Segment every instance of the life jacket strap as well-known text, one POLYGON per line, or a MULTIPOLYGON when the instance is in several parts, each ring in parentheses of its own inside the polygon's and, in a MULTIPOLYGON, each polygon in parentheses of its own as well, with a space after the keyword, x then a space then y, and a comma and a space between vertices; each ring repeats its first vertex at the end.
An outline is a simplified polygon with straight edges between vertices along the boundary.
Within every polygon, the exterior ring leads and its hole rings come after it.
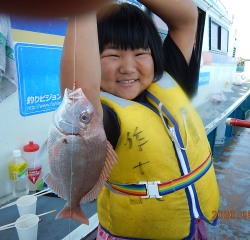
POLYGON ((175 179, 161 183, 160 181, 150 182, 140 182, 137 184, 122 184, 114 183, 108 180, 104 184, 108 189, 114 193, 122 195, 130 196, 139 196, 143 198, 160 198, 165 195, 170 194, 177 191, 185 188, 198 181, 201 177, 205 175, 210 168, 212 164, 212 157, 211 152, 206 159, 201 165, 191 172, 185 175, 175 179))

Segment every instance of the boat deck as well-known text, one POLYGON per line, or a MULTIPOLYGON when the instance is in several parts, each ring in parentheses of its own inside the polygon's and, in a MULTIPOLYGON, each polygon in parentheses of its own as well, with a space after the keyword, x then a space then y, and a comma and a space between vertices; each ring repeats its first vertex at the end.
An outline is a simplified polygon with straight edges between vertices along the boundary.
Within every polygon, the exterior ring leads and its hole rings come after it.
MULTIPOLYGON (((214 165, 220 193, 220 209, 218 222, 216 228, 207 224, 207 229, 208 239, 213 239, 217 240, 224 239, 231 240, 246 239, 250 239, 250 197, 249 193, 250 185, 250 128, 244 128, 234 127, 232 138, 226 140, 226 144, 219 147, 215 147, 214 154, 214 165)), ((249 116, 246 120, 250 120, 249 116)))

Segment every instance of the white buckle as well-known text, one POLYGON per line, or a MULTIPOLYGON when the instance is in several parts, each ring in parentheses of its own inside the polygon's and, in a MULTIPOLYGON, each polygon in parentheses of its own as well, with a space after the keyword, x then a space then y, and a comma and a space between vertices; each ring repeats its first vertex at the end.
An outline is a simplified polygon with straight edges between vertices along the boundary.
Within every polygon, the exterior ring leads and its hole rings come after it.
POLYGON ((161 198, 163 197, 159 195, 158 183, 159 184, 162 182, 158 181, 153 182, 149 182, 141 181, 143 182, 139 182, 139 184, 145 184, 146 186, 147 196, 141 196, 141 198, 161 198))

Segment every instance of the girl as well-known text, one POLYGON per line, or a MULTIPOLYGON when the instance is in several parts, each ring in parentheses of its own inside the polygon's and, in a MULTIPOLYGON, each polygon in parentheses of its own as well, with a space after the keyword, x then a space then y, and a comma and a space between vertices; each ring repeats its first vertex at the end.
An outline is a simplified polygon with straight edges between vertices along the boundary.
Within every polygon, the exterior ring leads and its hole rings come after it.
POLYGON ((119 166, 115 166, 98 199, 98 215, 100 223, 97 239, 206 239, 205 227, 202 219, 215 226, 217 220, 213 218, 213 211, 218 211, 219 203, 219 194, 212 162, 210 149, 202 123, 198 115, 192 107, 182 89, 191 97, 197 89, 198 68, 193 49, 197 19, 197 9, 192 0, 181 1, 163 0, 141 0, 140 2, 166 22, 169 28, 168 34, 162 46, 160 37, 150 17, 135 6, 127 4, 106 6, 98 12, 97 19, 99 46, 99 52, 97 38, 95 13, 91 12, 69 20, 62 56, 60 77, 62 94, 65 88, 72 88, 74 67, 74 47, 76 52, 75 59, 75 78, 77 87, 81 87, 87 97, 103 117, 104 126, 107 138, 113 146, 120 159, 119 166), (102 90, 100 103, 100 86, 102 90))

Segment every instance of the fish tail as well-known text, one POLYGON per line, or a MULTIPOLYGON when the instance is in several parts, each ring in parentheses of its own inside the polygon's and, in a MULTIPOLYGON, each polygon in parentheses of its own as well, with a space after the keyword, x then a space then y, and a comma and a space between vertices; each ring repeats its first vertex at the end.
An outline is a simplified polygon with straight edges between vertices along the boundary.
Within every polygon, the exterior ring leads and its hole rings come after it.
POLYGON ((65 205, 63 209, 61 211, 56 217, 56 219, 67 218, 71 218, 79 222, 84 224, 89 225, 89 221, 87 217, 82 210, 80 206, 80 205, 77 207, 73 209, 70 209, 70 207, 66 205, 65 205))

